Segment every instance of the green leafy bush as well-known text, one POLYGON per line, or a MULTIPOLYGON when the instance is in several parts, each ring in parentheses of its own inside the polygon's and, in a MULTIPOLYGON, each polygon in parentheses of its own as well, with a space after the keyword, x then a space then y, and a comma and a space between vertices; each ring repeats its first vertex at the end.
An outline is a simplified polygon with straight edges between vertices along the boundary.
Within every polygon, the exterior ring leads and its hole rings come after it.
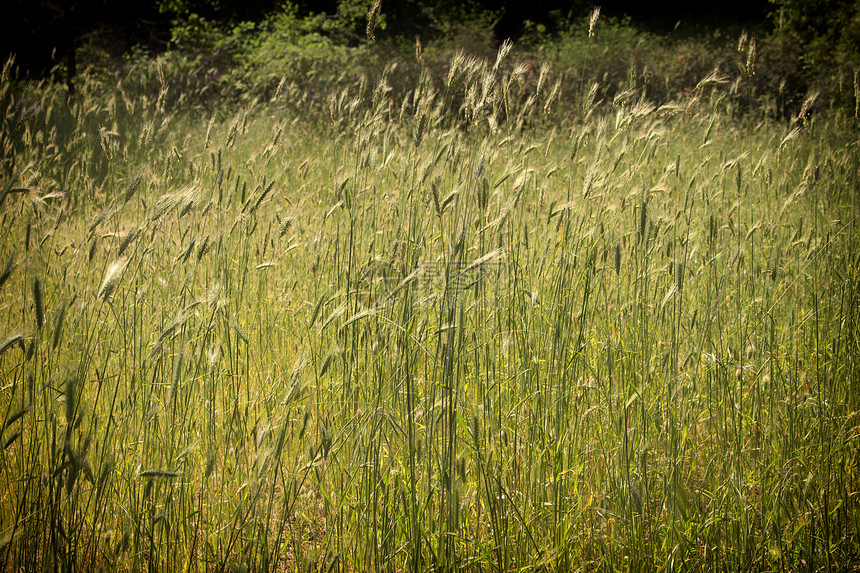
POLYGON ((528 41, 526 50, 536 61, 547 60, 563 77, 565 92, 579 95, 588 90, 593 81, 598 84, 596 99, 611 102, 616 96, 627 97, 643 97, 659 104, 675 99, 689 92, 716 68, 728 71, 733 67, 733 55, 729 42, 717 35, 679 38, 661 37, 638 29, 627 19, 606 18, 598 20, 592 37, 588 33, 588 18, 575 23, 566 32, 554 37, 528 41))
POLYGON ((821 101, 829 101, 844 107, 854 108, 856 101, 853 76, 860 70, 860 3, 853 0, 771 0, 776 8, 773 14, 774 31, 764 40, 763 64, 760 68, 769 91, 779 93, 795 114, 808 91, 819 91, 821 101))

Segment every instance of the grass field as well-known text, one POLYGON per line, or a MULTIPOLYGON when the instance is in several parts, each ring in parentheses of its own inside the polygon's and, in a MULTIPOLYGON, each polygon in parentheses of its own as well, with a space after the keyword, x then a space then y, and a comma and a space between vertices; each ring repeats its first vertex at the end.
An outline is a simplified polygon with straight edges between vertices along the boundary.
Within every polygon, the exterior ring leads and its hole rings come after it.
POLYGON ((510 59, 504 46, 496 62, 456 56, 446 79, 424 76, 405 99, 394 99, 384 79, 322 97, 323 115, 273 99, 207 113, 165 109, 169 84, 155 97, 86 88, 68 106, 61 90, 42 83, 24 91, 5 68, 0 95, 7 110, 2 122, 0 341, 0 570, 187 571, 661 570, 846 571, 860 567, 860 237, 857 208, 860 168, 857 119, 828 109, 788 122, 737 111, 752 72, 712 76, 678 100, 657 108, 631 89, 598 103, 588 82, 561 90, 551 76, 510 59), (570 114, 555 110, 564 102, 577 102, 570 114))

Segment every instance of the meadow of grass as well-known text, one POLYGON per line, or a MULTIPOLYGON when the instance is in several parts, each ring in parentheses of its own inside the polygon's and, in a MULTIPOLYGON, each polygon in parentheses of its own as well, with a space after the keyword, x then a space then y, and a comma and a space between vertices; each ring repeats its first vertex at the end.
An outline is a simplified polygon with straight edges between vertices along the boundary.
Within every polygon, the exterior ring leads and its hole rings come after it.
POLYGON ((165 106, 171 86, 164 82, 154 97, 84 84, 70 102, 56 86, 17 82, 8 64, 2 77, 0 341, 0 570, 258 571, 591 570, 851 570, 860 566, 860 386, 858 197, 860 174, 856 118, 827 110, 789 122, 736 113, 736 104, 753 81, 754 47, 739 74, 717 72, 681 98, 657 108, 631 85, 609 101, 597 102, 590 82, 560 90, 551 71, 518 63, 503 45, 495 62, 457 55, 444 78, 425 73, 404 99, 394 99, 385 76, 325 95, 324 115, 282 100, 301 96, 280 90, 267 102, 253 101, 203 114, 165 106), (576 111, 558 114, 561 99, 576 111))

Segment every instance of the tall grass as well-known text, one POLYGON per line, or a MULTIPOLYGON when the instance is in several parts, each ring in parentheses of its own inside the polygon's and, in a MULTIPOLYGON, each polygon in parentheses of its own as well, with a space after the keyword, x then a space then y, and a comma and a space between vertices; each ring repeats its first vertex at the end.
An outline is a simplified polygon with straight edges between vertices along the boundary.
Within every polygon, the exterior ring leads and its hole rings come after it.
POLYGON ((425 72, 406 100, 394 99, 386 77, 333 93, 327 116, 254 103, 209 117, 168 111, 156 100, 125 93, 83 93, 69 104, 49 85, 21 89, 8 66, 3 74, 2 258, 8 261, 0 279, 3 479, 0 555, 4 569, 291 570, 733 569, 778 570, 852 569, 858 564, 858 265, 856 120, 836 113, 790 125, 733 114, 725 78, 716 73, 680 100, 656 108, 632 85, 611 105, 583 92, 576 118, 547 115, 563 93, 546 68, 534 83, 504 44, 494 62, 458 55, 444 79, 425 72))

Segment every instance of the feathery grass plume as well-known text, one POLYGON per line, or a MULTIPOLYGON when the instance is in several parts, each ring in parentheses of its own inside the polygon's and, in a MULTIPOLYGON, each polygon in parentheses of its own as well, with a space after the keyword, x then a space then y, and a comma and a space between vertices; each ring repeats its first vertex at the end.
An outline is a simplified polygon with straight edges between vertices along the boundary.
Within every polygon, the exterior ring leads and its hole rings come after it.
MULTIPOLYGON (((207 126, 204 144, 204 149, 206 150, 210 149, 211 141, 211 134, 216 118, 216 114, 213 113, 207 126)), ((283 83, 283 79, 282 78, 281 83, 278 87, 279 92, 283 83)))
POLYGON ((192 208, 200 201, 200 191, 196 185, 192 184, 187 186, 175 193, 169 193, 162 196, 158 199, 150 219, 153 222, 157 221, 173 208, 180 206, 180 216, 183 216, 191 212, 192 208))
POLYGON ((729 79, 720 74, 719 67, 717 67, 706 77, 697 83, 694 89, 699 90, 703 89, 707 87, 727 83, 729 79))
POLYGON ((40 279, 34 277, 32 285, 32 289, 34 301, 37 326, 37 330, 41 329, 44 323, 44 305, 43 296, 40 279))
POLYGON ((155 344, 149 354, 150 359, 158 353, 162 347, 164 342, 178 329, 181 329, 188 321, 194 313, 193 311, 201 304, 201 301, 194 301, 182 309, 177 315, 171 323, 167 325, 161 333, 155 344))
POLYGON ((780 149, 782 149, 791 141, 797 138, 800 133, 801 133, 802 129, 801 127, 796 127, 791 129, 789 133, 783 138, 779 146, 780 149))
POLYGON ((318 298, 312 310, 309 322, 309 327, 312 327, 315 323, 319 315, 320 310, 329 299, 327 291, 323 291, 318 298))
POLYGON ((88 231, 92 234, 98 226, 102 224, 103 222, 112 218, 116 214, 117 210, 115 205, 111 204, 104 207, 96 217, 91 224, 88 231))
POLYGON ((367 17, 366 36, 368 40, 372 42, 375 41, 375 30, 377 26, 381 7, 381 0, 375 0, 368 11, 367 17))
POLYGON ((537 82, 535 90, 535 95, 539 95, 548 75, 550 70, 550 66, 549 62, 545 60, 541 65, 537 82))
POLYGON ((561 84, 561 79, 557 79, 554 83, 544 103, 543 110, 545 114, 548 114, 551 110, 553 102, 557 100, 559 96, 561 84))
POLYGON ((262 192, 248 213, 254 213, 275 185, 277 183, 277 179, 273 179, 267 186, 264 182, 264 187, 262 192))
POLYGON ((5 266, 3 270, 0 274, 0 289, 10 277, 14 269, 17 265, 14 263, 14 259, 11 254, 7 259, 5 266))
POLYGON ((806 124, 808 120, 808 115, 812 107, 819 96, 819 90, 812 90, 807 94, 802 103, 800 111, 796 117, 795 122, 799 124, 806 124))
POLYGON ((591 86, 589 90, 586 95, 582 101, 582 108, 581 112, 583 116, 587 118, 590 114, 592 110, 599 86, 599 84, 595 82, 591 86))
POLYGON ((217 366, 221 356, 222 350, 220 343, 214 342, 210 347, 206 354, 207 362, 207 372, 209 376, 213 375, 217 366))
POLYGON ((749 39, 749 36, 746 30, 743 30, 739 38, 737 48, 737 53, 741 53, 746 52, 749 39))
POLYGON ((197 258, 197 263, 200 263, 204 255, 210 251, 214 245, 209 239, 208 234, 204 239, 203 243, 199 247, 197 251, 196 260, 197 258))
POLYGON ((184 263, 187 262, 196 244, 196 238, 192 238, 188 246, 178 255, 174 258, 174 262, 178 262, 180 261, 184 263))
POLYGON ((319 376, 321 377, 325 375, 329 368, 331 364, 339 358, 340 353, 339 349, 336 347, 329 350, 325 357, 322 365, 319 370, 319 376))
POLYGON ((492 102, 494 100, 488 100, 493 92, 493 88, 495 87, 497 78, 494 72, 489 71, 483 75, 481 85, 481 97, 474 111, 474 116, 477 117, 485 105, 492 102))
POLYGON ((588 36, 589 38, 593 37, 594 33, 594 29, 600 15, 601 7, 597 6, 598 7, 594 7, 589 19, 589 27, 588 36))
POLYGON ((466 57, 464 52, 461 48, 455 54, 452 60, 446 79, 446 87, 450 88, 457 76, 458 72, 466 57))
POLYGON ((531 68, 530 64, 526 62, 519 62, 514 68, 508 77, 506 84, 509 86, 524 76, 531 68))
POLYGON ((114 291, 128 263, 128 259, 123 257, 110 264, 106 271, 102 282, 97 294, 97 298, 106 301, 114 291))
POLYGON ((247 335, 239 324, 234 318, 229 321, 229 325, 237 335, 246 345, 250 345, 249 339, 247 335))
POLYGON ((746 65, 746 73, 748 77, 755 75, 756 44, 755 38, 753 36, 749 42, 747 54, 746 65))
POLYGON ((108 159, 112 159, 117 149, 117 145, 114 139, 111 139, 119 135, 113 130, 109 130, 104 125, 99 128, 99 137, 100 145, 105 155, 108 159))
POLYGON ((459 189, 455 188, 440 202, 437 210, 440 217, 445 211, 448 206, 456 197, 459 193, 459 189))
POLYGON ((509 39, 505 39, 500 46, 498 51, 497 56, 495 63, 493 67, 493 71, 498 71, 504 58, 509 54, 513 46, 513 42, 509 39))
POLYGON ((124 236, 120 244, 118 251, 117 256, 122 256, 124 252, 128 247, 139 235, 141 230, 139 226, 133 226, 124 236))
POLYGON ((431 184, 431 195, 436 213, 439 218, 443 217, 442 216, 442 212, 439 194, 437 181, 433 181, 431 184))
POLYGON ((289 231, 293 224, 293 217, 286 217, 284 221, 281 224, 278 234, 278 239, 283 238, 285 234, 289 231))
POLYGON ((138 174, 131 181, 126 188, 124 193, 123 202, 128 202, 134 195, 140 186, 143 179, 142 175, 138 174))
POLYGON ((466 273, 491 263, 503 257, 505 253, 504 248, 497 248, 493 250, 475 260, 463 269, 461 273, 466 273))
POLYGON ((420 38, 417 34, 415 37, 415 58, 419 63, 423 63, 423 49, 420 38))

